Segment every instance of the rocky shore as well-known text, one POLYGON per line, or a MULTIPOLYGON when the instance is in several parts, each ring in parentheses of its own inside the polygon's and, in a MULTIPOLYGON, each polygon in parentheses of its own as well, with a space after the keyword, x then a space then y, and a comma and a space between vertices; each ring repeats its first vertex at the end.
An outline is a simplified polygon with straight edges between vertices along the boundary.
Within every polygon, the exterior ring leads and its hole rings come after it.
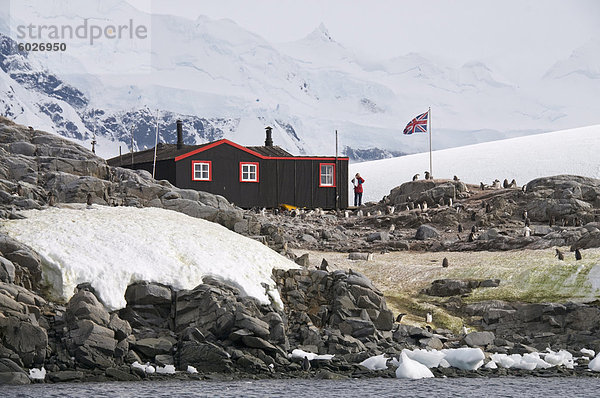
POLYGON ((366 359, 381 354, 396 358, 403 349, 443 350, 463 347, 482 348, 489 362, 491 353, 516 354, 566 349, 579 358, 572 369, 560 366, 530 371, 509 368, 462 370, 450 366, 431 369, 436 376, 495 376, 531 374, 541 376, 598 376, 588 371, 582 348, 600 351, 600 309, 597 303, 537 303, 494 301, 471 302, 463 299, 474 289, 498 286, 502 280, 436 280, 422 294, 438 301, 445 309, 475 329, 469 332, 438 328, 433 322, 422 328, 397 321, 382 292, 358 271, 309 267, 308 257, 299 255, 303 249, 347 252, 359 258, 382 252, 406 250, 424 252, 538 249, 565 246, 582 250, 600 246, 600 181, 577 176, 560 176, 537 179, 520 188, 482 188, 457 181, 417 181, 401 184, 379 203, 370 203, 356 210, 325 212, 321 209, 280 213, 269 210, 243 211, 219 196, 174 187, 167 182, 154 180, 147 172, 111 167, 90 152, 59 137, 0 119, 0 219, 20 219, 20 210, 43 209, 67 203, 91 203, 107 206, 159 207, 216 222, 236 232, 260 241, 303 266, 294 270, 273 270, 273 277, 284 307, 261 304, 232 284, 215 277, 204 277, 201 284, 190 290, 178 290, 170 286, 147 281, 135 281, 125 291, 126 307, 110 312, 93 289, 94 280, 79 285, 68 303, 50 300, 43 282, 41 255, 0 231, 0 384, 24 384, 34 381, 52 382, 159 379, 171 378, 204 379, 314 377, 326 379, 373 377, 395 377, 394 366, 376 372, 359 364, 366 359), (306 364, 303 352, 319 355, 306 364))

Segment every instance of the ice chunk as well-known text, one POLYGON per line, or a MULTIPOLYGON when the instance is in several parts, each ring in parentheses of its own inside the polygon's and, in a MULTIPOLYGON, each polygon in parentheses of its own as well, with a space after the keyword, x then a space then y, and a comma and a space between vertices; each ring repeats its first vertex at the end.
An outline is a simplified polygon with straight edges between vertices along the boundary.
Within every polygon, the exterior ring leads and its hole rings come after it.
POLYGON ((29 372, 29 378, 33 380, 44 380, 46 375, 46 371, 44 367, 39 368, 41 369, 34 368, 30 369, 29 372))
POLYGON ((444 359, 452 366, 464 370, 475 370, 482 366, 485 358, 483 351, 479 348, 465 348, 451 349, 442 350, 445 355, 444 359))
POLYGON ((156 373, 163 374, 174 374, 176 373, 175 366, 173 365, 166 365, 163 367, 157 366, 156 369, 156 373))
POLYGON ((299 349, 294 349, 290 355, 288 356, 292 359, 304 359, 304 357, 307 357, 309 361, 316 360, 328 360, 332 359, 335 355, 327 354, 320 355, 313 353, 309 352, 299 349))
POLYGON ((588 367, 591 370, 596 372, 600 372, 600 355, 599 353, 596 357, 589 362, 588 367))
POLYGON ((188 365, 187 370, 187 372, 191 374, 195 374, 198 373, 198 372, 196 368, 190 365, 188 365))
POLYGON ((583 348, 579 351, 583 354, 589 357, 590 358, 594 358, 595 356, 595 351, 590 349, 583 348))
POLYGON ((384 354, 380 355, 371 357, 366 359, 359 364, 373 371, 378 370, 383 370, 387 369, 387 364, 388 358, 385 358, 384 354))
POLYGON ((424 349, 406 350, 402 350, 408 355, 408 357, 421 363, 429 368, 434 368, 440 366, 441 359, 444 359, 445 355, 442 351, 434 350, 428 351, 424 349))
POLYGON ((497 369, 498 367, 495 361, 492 360, 490 361, 484 365, 485 368, 490 369, 497 369))
POLYGON ((574 361, 573 357, 571 353, 565 350, 561 350, 557 352, 547 349, 548 353, 545 354, 544 360, 548 363, 552 365, 560 366, 564 366, 569 369, 573 369, 574 365, 574 361))
POLYGON ((396 370, 396 377, 399 378, 413 379, 430 378, 434 377, 433 373, 424 365, 414 360, 410 359, 407 355, 403 350, 400 356, 398 367, 396 370))

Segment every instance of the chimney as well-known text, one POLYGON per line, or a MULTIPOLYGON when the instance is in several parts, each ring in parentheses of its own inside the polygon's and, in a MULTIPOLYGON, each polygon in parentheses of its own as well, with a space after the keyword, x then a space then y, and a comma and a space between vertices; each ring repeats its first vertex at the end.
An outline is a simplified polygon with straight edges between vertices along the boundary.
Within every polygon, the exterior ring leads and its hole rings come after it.
POLYGON ((273 146, 272 133, 272 127, 268 126, 265 128, 266 132, 265 146, 269 147, 273 146))
POLYGON ((183 145, 183 135, 182 122, 181 120, 177 120, 176 124, 177 126, 177 149, 181 149, 183 145))

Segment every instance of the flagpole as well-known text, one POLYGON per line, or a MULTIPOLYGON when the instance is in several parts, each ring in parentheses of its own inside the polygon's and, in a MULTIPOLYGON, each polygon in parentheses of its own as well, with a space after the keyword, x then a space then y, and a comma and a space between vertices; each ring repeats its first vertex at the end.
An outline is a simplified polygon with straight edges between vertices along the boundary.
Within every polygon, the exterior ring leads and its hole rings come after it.
POLYGON ((428 111, 429 113, 428 121, 429 125, 429 142, 430 162, 430 173, 431 179, 433 179, 432 164, 432 142, 431 135, 432 137, 431 124, 431 109, 430 107, 428 111))

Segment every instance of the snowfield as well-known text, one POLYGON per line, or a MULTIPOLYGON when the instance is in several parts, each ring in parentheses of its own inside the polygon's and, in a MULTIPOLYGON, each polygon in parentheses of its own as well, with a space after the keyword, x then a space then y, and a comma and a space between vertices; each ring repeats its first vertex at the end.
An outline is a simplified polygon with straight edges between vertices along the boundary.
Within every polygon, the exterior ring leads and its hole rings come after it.
MULTIPOLYGON (((456 174, 463 182, 477 184, 481 183, 491 184, 495 178, 502 182, 505 178, 509 181, 516 179, 518 186, 523 185, 535 178, 564 174, 570 174, 596 178, 600 178, 600 125, 591 126, 483 143, 442 150, 433 151, 433 174, 435 178, 452 179, 456 174)), ((424 171, 429 169, 429 152, 349 165, 349 177, 354 176, 358 172, 365 179, 363 201, 379 201, 395 187, 412 179, 413 175, 419 173, 424 179, 424 171)), ((349 201, 353 202, 352 184, 349 184, 349 201)), ((437 137, 433 129, 433 141, 437 137)), ((414 138, 410 136, 405 139, 414 138)))
POLYGON ((95 206, 88 208, 83 205, 69 205, 64 207, 22 212, 27 219, 3 222, 2 228, 5 233, 35 250, 43 259, 43 278, 50 288, 52 296, 67 301, 73 294, 73 290, 79 283, 90 282, 110 310, 126 306, 124 295, 127 286, 133 282, 143 280, 168 284, 177 289, 190 289, 200 284, 203 276, 211 275, 237 284, 245 294, 256 298, 265 304, 270 302, 268 295, 277 305, 283 306, 271 275, 273 268, 298 268, 296 264, 260 243, 228 230, 220 225, 172 211, 155 208, 144 208, 95 206), (264 283, 270 287, 267 295, 264 283))

